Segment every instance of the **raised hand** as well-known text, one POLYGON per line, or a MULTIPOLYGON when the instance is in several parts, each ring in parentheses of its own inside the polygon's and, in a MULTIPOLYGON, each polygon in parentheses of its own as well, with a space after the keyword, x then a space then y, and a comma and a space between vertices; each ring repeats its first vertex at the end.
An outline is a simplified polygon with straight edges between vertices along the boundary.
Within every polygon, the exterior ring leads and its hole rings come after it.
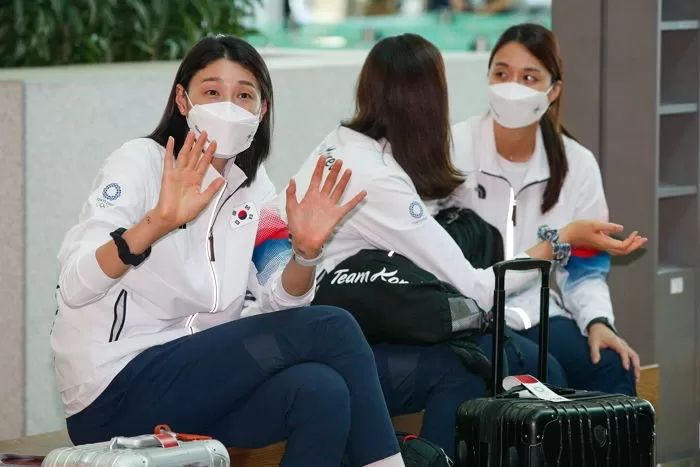
POLYGON ((647 238, 639 236, 637 231, 632 232, 625 240, 619 240, 611 237, 611 234, 623 232, 623 228, 621 225, 612 223, 589 220, 579 220, 570 223, 560 230, 560 237, 562 241, 569 243, 574 246, 593 249, 601 251, 605 251, 613 255, 627 255, 642 247, 647 242, 647 238))
POLYGON ((203 147, 207 140, 207 132, 202 132, 195 142, 194 133, 190 130, 176 160, 173 155, 174 141, 172 137, 167 140, 161 188, 158 202, 153 211, 162 225, 169 231, 189 222, 205 209, 208 204, 224 183, 223 178, 219 178, 211 182, 205 190, 200 190, 202 180, 216 150, 216 143, 212 142, 203 153, 203 147))
POLYGON ((339 222, 367 196, 365 191, 358 193, 349 201, 342 205, 338 204, 346 188, 351 176, 351 171, 346 169, 338 181, 342 166, 342 161, 338 160, 334 163, 325 181, 321 187, 326 159, 322 155, 318 160, 308 188, 303 199, 299 202, 296 195, 296 182, 291 180, 286 191, 286 210, 288 221, 288 226, 294 248, 298 253, 307 258, 312 258, 317 256, 339 222))

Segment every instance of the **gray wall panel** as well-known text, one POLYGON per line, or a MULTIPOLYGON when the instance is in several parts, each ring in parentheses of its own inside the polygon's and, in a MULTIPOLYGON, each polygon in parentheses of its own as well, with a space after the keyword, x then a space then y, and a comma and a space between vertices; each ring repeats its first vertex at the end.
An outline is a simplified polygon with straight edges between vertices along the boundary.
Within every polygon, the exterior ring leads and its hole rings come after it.
POLYGON ((22 433, 24 425, 24 296, 23 292, 24 266, 24 197, 23 193, 24 151, 23 143, 24 127, 24 101, 23 84, 19 82, 0 83, 0 167, 0 230, 2 237, 0 244, 0 256, 2 263, 0 270, 0 350, 0 432, 0 439, 16 437, 22 433))

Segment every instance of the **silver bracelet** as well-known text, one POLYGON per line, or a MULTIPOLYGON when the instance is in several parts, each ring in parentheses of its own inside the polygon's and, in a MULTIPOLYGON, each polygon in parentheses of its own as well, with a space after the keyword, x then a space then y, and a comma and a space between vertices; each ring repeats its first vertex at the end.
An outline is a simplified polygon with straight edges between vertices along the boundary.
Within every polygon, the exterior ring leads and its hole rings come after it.
POLYGON ((294 246, 292 244, 292 257, 295 262, 301 266, 306 267, 313 267, 317 265, 322 262, 324 254, 324 246, 322 246, 320 251, 318 255, 314 258, 308 259, 304 258, 299 252, 295 250, 294 246))

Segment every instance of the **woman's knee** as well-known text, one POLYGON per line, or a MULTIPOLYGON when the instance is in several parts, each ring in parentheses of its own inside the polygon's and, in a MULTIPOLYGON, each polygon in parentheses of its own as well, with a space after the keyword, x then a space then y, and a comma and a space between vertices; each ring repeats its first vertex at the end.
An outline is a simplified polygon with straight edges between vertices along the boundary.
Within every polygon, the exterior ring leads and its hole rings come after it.
POLYGON ((611 349, 603 349, 600 354, 601 356, 600 362, 596 366, 605 373, 609 375, 611 379, 616 380, 622 385, 628 384, 633 392, 635 384, 635 379, 631 363, 629 370, 626 370, 623 365, 622 358, 617 352, 611 349), (616 378, 612 375, 618 375, 616 378))
POLYGON ((308 310, 314 314, 314 321, 316 326, 322 331, 321 335, 334 342, 338 345, 346 344, 357 350, 365 352, 368 357, 371 357, 372 352, 359 325, 353 316, 347 311, 341 308, 331 306, 320 305, 308 307, 308 310))
POLYGON ((600 361, 596 364, 592 363, 589 357, 582 361, 576 366, 569 369, 571 386, 576 389, 585 389, 599 391, 607 393, 618 393, 630 395, 636 395, 635 380, 633 369, 627 370, 623 367, 620 355, 615 351, 611 349, 603 349, 600 353, 600 361))
POLYGON ((437 374, 432 392, 445 394, 450 393, 454 394, 458 397, 463 397, 463 401, 469 398, 484 396, 486 393, 486 384, 483 378, 474 372, 470 371, 462 360, 453 349, 446 345, 435 345, 430 348, 428 355, 424 355, 421 366, 427 365, 436 368, 437 374))
POLYGON ((467 400, 479 397, 483 397, 487 395, 487 388, 486 383, 483 377, 469 371, 463 364, 461 368, 457 367, 446 373, 444 378, 437 383, 433 390, 433 395, 438 395, 452 399, 458 405, 467 400))
POLYGON ((565 387, 569 386, 565 371, 560 362, 556 358, 551 355, 548 356, 547 382, 553 385, 561 387, 565 387))
POLYGON ((359 326, 353 316, 345 309, 333 306, 325 305, 312 305, 307 308, 307 311, 313 314, 316 318, 333 323, 338 326, 343 327, 347 327, 359 329, 359 326))
POLYGON ((293 395, 292 410, 303 416, 306 415, 310 417, 314 416, 322 418, 329 417, 341 424, 345 420, 349 420, 350 412, 350 392, 345 380, 337 371, 326 365, 319 363, 305 363, 297 365, 299 370, 295 372, 297 380, 293 395))
POLYGON ((601 349, 600 354, 600 362, 596 364, 590 363, 599 368, 604 369, 617 369, 622 368, 622 358, 616 351, 612 349, 607 348, 605 349, 601 349))

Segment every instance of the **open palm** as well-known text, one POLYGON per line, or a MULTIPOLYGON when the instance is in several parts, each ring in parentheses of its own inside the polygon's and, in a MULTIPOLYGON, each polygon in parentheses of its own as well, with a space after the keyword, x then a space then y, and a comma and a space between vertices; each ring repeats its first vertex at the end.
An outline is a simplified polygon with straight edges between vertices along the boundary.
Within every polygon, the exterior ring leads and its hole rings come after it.
POLYGON ((224 182, 221 177, 214 181, 203 191, 200 190, 202 180, 210 164, 216 149, 216 143, 212 142, 202 154, 203 149, 207 136, 206 132, 202 132, 195 142, 194 132, 189 132, 176 160, 173 154, 174 141, 170 137, 167 143, 160 194, 156 209, 161 219, 171 228, 175 228, 190 221, 203 211, 224 182))
POLYGON ((334 230, 337 224, 367 196, 365 191, 360 192, 349 201, 342 205, 338 204, 346 188, 351 176, 351 170, 346 170, 339 179, 343 161, 338 160, 334 163, 325 181, 321 185, 325 163, 325 157, 321 156, 318 160, 307 190, 305 195, 301 201, 297 201, 295 180, 291 180, 286 192, 286 209, 289 230, 295 250, 307 258, 316 257, 334 230))
POLYGON ((592 220, 577 220, 565 226, 562 230, 566 231, 564 238, 574 246, 580 247, 589 248, 610 253, 611 255, 622 256, 629 254, 644 246, 647 242, 647 238, 640 236, 637 231, 634 231, 623 240, 614 239, 611 235, 621 233, 623 229, 622 225, 611 223, 592 220))

